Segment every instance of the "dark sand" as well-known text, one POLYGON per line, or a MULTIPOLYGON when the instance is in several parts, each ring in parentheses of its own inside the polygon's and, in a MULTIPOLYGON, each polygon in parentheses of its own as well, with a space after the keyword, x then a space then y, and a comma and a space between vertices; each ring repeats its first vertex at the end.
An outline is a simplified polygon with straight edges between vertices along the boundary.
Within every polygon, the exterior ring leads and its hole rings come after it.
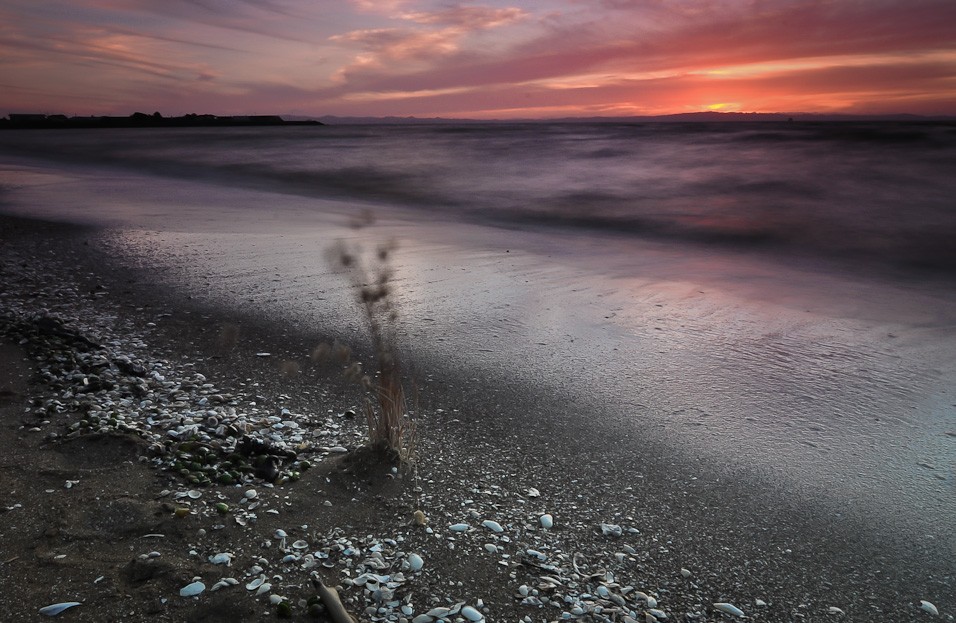
MULTIPOLYGON (((513 555, 526 546, 582 555, 589 569, 609 569, 620 582, 653 594, 672 620, 726 620, 711 604, 731 601, 757 621, 921 621, 934 619, 919 607, 921 598, 935 603, 945 621, 956 611, 956 552, 944 551, 918 534, 900 534, 880 523, 842 516, 807 502, 802 494, 751 475, 744 465, 714 465, 673 456, 625 426, 576 409, 577 397, 541 391, 520 378, 444 377, 440 361, 413 361, 420 373, 418 477, 388 478, 388 466, 355 466, 339 457, 322 460, 297 483, 256 489, 282 506, 280 516, 262 514, 254 527, 234 525, 196 537, 212 520, 199 516, 175 519, 171 499, 159 493, 191 488, 171 473, 157 471, 138 459, 145 449, 135 438, 115 435, 48 441, 49 432, 63 433, 74 415, 66 413, 32 433, 37 417, 26 410, 32 397, 50 395, 42 384, 28 380, 33 367, 24 344, 0 349, 0 434, 5 449, 0 476, 5 495, 0 514, 0 576, 6 581, 0 620, 38 620, 37 609, 62 600, 84 602, 59 618, 80 621, 194 621, 275 619, 274 608, 237 587, 185 600, 177 591, 197 575, 213 583, 227 571, 204 561, 206 552, 227 550, 253 558, 276 528, 325 533, 339 526, 347 535, 405 538, 405 551, 419 551, 426 562, 423 572, 405 584, 420 612, 444 602, 484 600, 488 621, 558 620, 561 610, 520 605, 515 592, 543 572, 513 558, 505 560, 482 549, 491 539, 481 527, 449 544, 448 524, 496 519, 513 538, 504 548, 513 555), (601 522, 638 529, 619 538, 601 535, 601 522), (409 523, 416 507, 426 512, 435 535, 409 523), (556 528, 546 533, 532 527, 538 514, 553 513, 556 528), (162 555, 150 563, 137 557, 153 550, 162 555), (527 498, 530 486, 540 490, 540 497, 527 498)), ((102 255, 95 230, 6 218, 1 221, 4 286, 10 295, 46 307, 57 300, 56 288, 76 290, 87 308, 117 316, 116 327, 139 332, 155 357, 192 364, 217 386, 244 392, 250 379, 267 403, 318 414, 341 413, 359 402, 359 393, 326 367, 309 364, 304 356, 326 335, 296 333, 248 310, 202 308, 178 294, 155 287, 149 268, 131 267, 102 255), (227 323, 241 326, 239 344, 225 351, 217 341, 227 323), (304 361, 297 376, 283 374, 277 361, 304 361), (264 350, 273 354, 267 361, 254 355, 264 350)), ((314 594, 302 577, 293 575, 280 593, 294 601, 314 594)), ((351 610, 358 615, 367 605, 360 589, 342 591, 351 610)), ((203 493, 208 500, 216 489, 235 499, 243 489, 218 485, 203 493)), ((332 585, 343 577, 339 568, 321 570, 332 585)), ((311 620, 298 608, 296 620, 311 620)))

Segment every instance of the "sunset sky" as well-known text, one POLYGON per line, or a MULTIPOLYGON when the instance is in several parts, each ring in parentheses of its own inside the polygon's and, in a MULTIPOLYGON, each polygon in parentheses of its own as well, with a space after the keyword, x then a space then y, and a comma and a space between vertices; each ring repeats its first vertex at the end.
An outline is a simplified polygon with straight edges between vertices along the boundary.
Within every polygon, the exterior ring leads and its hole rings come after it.
POLYGON ((135 111, 164 113, 433 116, 487 118, 662 114, 709 110, 734 111, 956 114, 956 0, 569 0, 456 2, 427 0, 0 0, 0 115, 16 112, 127 115, 135 111))

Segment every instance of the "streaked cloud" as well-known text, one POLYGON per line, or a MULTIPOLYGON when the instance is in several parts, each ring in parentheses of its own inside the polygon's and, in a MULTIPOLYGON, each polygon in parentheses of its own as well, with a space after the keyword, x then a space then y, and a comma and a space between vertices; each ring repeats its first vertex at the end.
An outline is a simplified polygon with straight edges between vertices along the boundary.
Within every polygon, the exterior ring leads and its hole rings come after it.
POLYGON ((520 116, 682 112, 688 110, 807 110, 888 112, 909 111, 956 114, 956 2, 945 0, 546 0, 533 5, 492 0, 476 4, 426 0, 318 2, 311 0, 48 0, 43 3, 9 0, 0 7, 0 84, 8 85, 0 99, 0 111, 51 110, 73 100, 79 112, 128 112, 148 103, 171 114, 196 111, 325 114, 520 116))

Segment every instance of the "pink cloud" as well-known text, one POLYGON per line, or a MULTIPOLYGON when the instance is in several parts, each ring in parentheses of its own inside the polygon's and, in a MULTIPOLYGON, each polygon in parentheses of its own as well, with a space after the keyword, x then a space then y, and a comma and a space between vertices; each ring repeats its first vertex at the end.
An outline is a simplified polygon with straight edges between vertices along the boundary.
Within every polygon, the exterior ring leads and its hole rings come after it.
POLYGON ((498 27, 528 17, 528 12, 518 8, 500 8, 469 6, 459 6, 430 12, 408 12, 400 14, 400 18, 423 24, 434 24, 453 27, 467 31, 498 27))
MULTIPOLYGON (((956 50, 956 2, 928 0, 904 4, 887 2, 848 5, 829 2, 755 3, 758 11, 726 13, 721 21, 693 20, 671 30, 642 30, 641 24, 611 26, 594 23, 585 28, 554 28, 544 36, 513 48, 481 54, 471 51, 437 56, 429 67, 415 71, 388 65, 355 67, 342 75, 355 91, 424 91, 453 88, 481 88, 603 72, 612 83, 616 75, 658 71, 682 73, 748 63, 813 58, 838 60, 843 55, 878 54, 909 54, 931 49, 956 50)), ((725 3, 711 3, 709 17, 725 3)))

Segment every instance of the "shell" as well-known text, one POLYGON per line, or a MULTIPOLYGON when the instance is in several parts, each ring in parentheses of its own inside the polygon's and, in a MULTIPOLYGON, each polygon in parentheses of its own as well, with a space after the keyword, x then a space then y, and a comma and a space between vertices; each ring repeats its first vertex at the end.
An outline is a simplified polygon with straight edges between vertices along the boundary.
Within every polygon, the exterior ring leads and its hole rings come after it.
POLYGON ((724 602, 716 602, 718 603, 713 603, 713 607, 722 612, 736 616, 741 617, 745 616, 743 611, 738 608, 732 604, 724 602))
POLYGON ((934 604, 930 602, 925 600, 920 600, 920 608, 925 611, 937 617, 939 613, 937 608, 934 604))
POLYGON ((503 528, 498 522, 491 520, 485 520, 482 522, 482 526, 486 527, 494 532, 499 533, 503 532, 503 528))
POLYGON ((231 567, 231 561, 234 555, 234 554, 225 552, 223 553, 219 553, 208 557, 209 562, 213 564, 218 565, 224 564, 231 567))
POLYGON ((407 559, 409 568, 412 572, 416 572, 421 570, 423 566, 424 562, 421 556, 417 554, 413 553, 408 555, 407 559))
POLYGON ((603 536, 609 536, 620 537, 623 533, 622 527, 620 525, 612 524, 601 523, 600 526, 603 536))
POLYGON ((449 530, 456 532, 463 532, 467 531, 470 527, 470 525, 465 523, 454 524, 449 526, 449 530))
POLYGON ((182 588, 179 593, 181 597, 190 597, 198 595, 202 593, 206 588, 205 584, 201 581, 197 581, 189 584, 182 588))
POLYGON ((470 621, 480 621, 485 618, 482 614, 470 606, 466 606, 461 609, 461 615, 470 621))
POLYGON ((546 529, 552 528, 554 523, 553 518, 551 514, 544 514, 540 516, 539 521, 542 527, 546 529))
POLYGON ((49 605, 39 609, 39 614, 51 617, 56 616, 65 610, 82 604, 79 602, 62 602, 55 604, 49 605))

